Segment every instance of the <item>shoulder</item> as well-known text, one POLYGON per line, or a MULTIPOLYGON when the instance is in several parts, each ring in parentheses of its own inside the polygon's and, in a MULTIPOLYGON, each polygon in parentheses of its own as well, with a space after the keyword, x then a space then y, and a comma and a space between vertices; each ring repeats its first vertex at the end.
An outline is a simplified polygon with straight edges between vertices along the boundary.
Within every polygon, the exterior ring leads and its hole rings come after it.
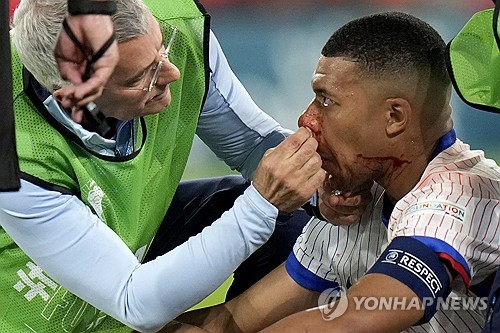
POLYGON ((500 167, 492 160, 485 157, 483 151, 479 150, 471 150, 469 146, 457 139, 454 144, 435 157, 429 164, 425 170, 420 180, 414 188, 403 200, 409 202, 422 197, 433 198, 457 198, 469 196, 486 199, 500 198, 500 167))

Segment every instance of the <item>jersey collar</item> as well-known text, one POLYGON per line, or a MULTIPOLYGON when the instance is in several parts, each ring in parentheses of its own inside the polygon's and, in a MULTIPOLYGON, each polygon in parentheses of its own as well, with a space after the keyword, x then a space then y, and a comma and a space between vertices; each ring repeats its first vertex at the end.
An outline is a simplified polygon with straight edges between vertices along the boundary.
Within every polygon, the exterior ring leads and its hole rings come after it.
MULTIPOLYGON (((435 158, 440 153, 448 148, 453 145, 457 138, 455 130, 452 129, 439 139, 437 144, 431 156, 431 160, 435 158)), ((383 200, 383 207, 381 217, 383 223, 387 228, 389 221, 390 217, 395 206, 390 200, 386 193, 384 193, 383 200)))

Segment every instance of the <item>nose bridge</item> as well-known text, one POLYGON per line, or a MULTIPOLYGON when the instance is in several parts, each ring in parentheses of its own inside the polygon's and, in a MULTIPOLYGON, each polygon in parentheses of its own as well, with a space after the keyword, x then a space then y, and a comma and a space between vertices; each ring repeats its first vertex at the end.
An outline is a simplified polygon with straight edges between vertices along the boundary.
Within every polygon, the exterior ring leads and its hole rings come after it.
POLYGON ((156 62, 152 69, 153 69, 151 73, 151 82, 156 85, 156 80, 163 74, 166 72, 166 64, 168 61, 168 52, 167 54, 164 44, 160 50, 159 50, 155 60, 156 62))

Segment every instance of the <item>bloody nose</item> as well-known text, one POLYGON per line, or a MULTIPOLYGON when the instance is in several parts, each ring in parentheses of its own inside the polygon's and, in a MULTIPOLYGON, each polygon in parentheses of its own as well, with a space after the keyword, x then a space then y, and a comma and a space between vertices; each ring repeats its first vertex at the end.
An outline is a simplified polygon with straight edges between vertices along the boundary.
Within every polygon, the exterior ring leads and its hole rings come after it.
POLYGON ((312 132, 314 137, 318 140, 318 137, 321 132, 320 126, 319 113, 314 111, 309 107, 309 108, 304 111, 300 116, 298 120, 298 126, 301 127, 305 127, 309 128, 312 132))

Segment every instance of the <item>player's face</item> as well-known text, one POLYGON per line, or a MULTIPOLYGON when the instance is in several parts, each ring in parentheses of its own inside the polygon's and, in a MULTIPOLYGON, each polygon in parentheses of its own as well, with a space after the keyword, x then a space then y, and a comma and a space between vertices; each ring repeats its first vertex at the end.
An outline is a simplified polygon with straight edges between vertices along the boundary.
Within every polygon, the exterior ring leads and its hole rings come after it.
POLYGON ((120 59, 114 71, 101 96, 96 103, 105 115, 123 120, 160 112, 165 107, 171 103, 171 95, 169 87, 170 83, 179 79, 180 75, 179 70, 167 59, 161 56, 164 49, 164 44, 168 42, 163 40, 161 31, 158 22, 151 16, 147 34, 122 42, 118 44, 120 59), (152 86, 151 92, 143 89, 148 87, 153 78, 159 60, 163 60, 157 76, 156 85, 152 86))
POLYGON ((320 57, 318 64, 312 80, 312 88, 315 93, 315 97, 299 119, 299 126, 304 126, 310 128, 319 144, 318 151, 323 160, 323 168, 332 175, 337 188, 345 191, 358 189, 365 182, 376 179, 382 168, 381 163, 374 156, 383 156, 381 149, 385 139, 385 123, 380 109, 384 101, 374 93, 373 84, 367 84, 359 74, 356 62, 342 58, 333 57, 320 57))

